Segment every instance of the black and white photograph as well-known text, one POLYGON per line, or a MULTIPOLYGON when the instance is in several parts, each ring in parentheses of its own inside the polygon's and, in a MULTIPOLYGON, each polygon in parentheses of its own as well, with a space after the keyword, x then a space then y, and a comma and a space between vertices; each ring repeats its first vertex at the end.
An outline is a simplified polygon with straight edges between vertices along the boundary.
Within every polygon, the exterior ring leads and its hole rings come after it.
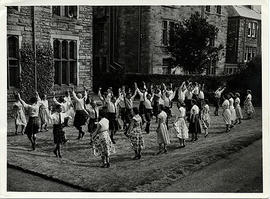
POLYGON ((269 154, 269 149, 263 152, 269 129, 262 126, 269 122, 268 93, 268 77, 269 65, 262 64, 268 50, 268 40, 263 40, 263 30, 268 39, 268 27, 263 26, 262 16, 267 2, 259 1, 257 5, 242 4, 199 4, 151 5, 151 0, 149 5, 86 5, 77 4, 45 5, 5 5, 5 30, 6 53, 2 63, 5 72, 1 74, 6 86, 1 85, 6 109, 1 113, 7 128, 1 133, 5 141, 4 164, 6 170, 5 196, 16 192, 20 198, 24 193, 43 192, 77 193, 79 197, 81 192, 96 193, 151 193, 176 194, 180 198, 182 193, 221 193, 217 197, 230 193, 257 194, 269 193, 265 186, 266 180, 264 162, 269 154))

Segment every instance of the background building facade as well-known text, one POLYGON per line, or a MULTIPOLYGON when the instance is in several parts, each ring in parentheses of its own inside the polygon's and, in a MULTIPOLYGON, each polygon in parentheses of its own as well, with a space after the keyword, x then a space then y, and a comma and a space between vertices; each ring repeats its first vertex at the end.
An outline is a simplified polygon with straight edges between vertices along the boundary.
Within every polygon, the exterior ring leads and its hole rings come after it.
POLYGON ((173 34, 174 27, 177 22, 187 19, 193 14, 197 12, 207 19, 209 23, 214 25, 219 28, 218 36, 212 40, 213 45, 217 46, 221 45, 224 47, 220 53, 218 62, 210 64, 207 73, 212 75, 221 74, 224 70, 226 51, 227 29, 228 19, 227 6, 131 6, 123 6, 119 7, 94 7, 94 28, 94 34, 98 39, 97 45, 94 45, 94 56, 96 60, 94 62, 94 70, 100 71, 102 68, 108 71, 123 70, 127 73, 168 74, 169 60, 170 56, 166 48, 170 43, 170 39, 173 34))
POLYGON ((237 71, 258 54, 261 54, 261 20, 260 11, 255 8, 257 7, 249 6, 229 6, 228 28, 228 32, 227 37, 228 38, 227 45, 227 49, 226 64, 225 73, 231 74, 237 71))
POLYGON ((69 86, 75 86, 79 90, 85 86, 90 89, 92 88, 92 6, 37 6, 33 7, 27 6, 23 6, 19 7, 7 7, 7 48, 8 85, 8 112, 12 109, 12 103, 14 100, 13 92, 19 89, 20 81, 24 81, 20 77, 21 72, 20 59, 20 51, 24 43, 32 44, 33 50, 36 45, 41 45, 51 44, 54 56, 54 90, 58 93, 63 93, 69 86))

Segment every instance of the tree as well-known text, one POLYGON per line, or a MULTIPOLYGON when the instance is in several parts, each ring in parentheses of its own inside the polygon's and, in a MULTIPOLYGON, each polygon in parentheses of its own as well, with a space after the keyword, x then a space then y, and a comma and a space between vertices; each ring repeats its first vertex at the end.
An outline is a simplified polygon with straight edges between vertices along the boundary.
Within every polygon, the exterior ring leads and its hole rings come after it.
POLYGON ((173 37, 172 36, 170 44, 167 48, 171 55, 173 59, 175 67, 177 65, 182 66, 185 71, 191 72, 202 73, 209 65, 211 60, 217 60, 219 51, 224 47, 221 45, 217 47, 214 46, 211 41, 216 37, 219 30, 215 26, 208 23, 205 18, 201 17, 197 11, 194 15, 193 13, 190 18, 176 24, 173 37))

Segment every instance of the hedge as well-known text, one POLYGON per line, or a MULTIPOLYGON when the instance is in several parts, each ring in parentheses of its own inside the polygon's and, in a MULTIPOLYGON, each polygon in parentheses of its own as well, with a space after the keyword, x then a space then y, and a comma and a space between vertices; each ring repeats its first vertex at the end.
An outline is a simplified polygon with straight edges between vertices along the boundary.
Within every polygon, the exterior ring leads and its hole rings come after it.
MULTIPOLYGON (((99 87, 106 89, 110 86, 114 88, 114 92, 117 92, 117 89, 122 85, 126 85, 126 87, 133 88, 134 82, 137 82, 139 87, 143 86, 141 85, 143 80, 147 85, 152 84, 159 84, 163 83, 168 84, 172 83, 174 86, 178 87, 184 81, 189 80, 193 82, 204 83, 206 88, 205 97, 210 100, 208 101, 213 104, 214 96, 214 91, 220 86, 226 86, 227 88, 224 93, 233 92, 239 92, 241 95, 241 100, 243 104, 246 94, 246 90, 248 89, 252 90, 253 94, 253 103, 257 106, 261 106, 262 102, 262 95, 261 86, 262 88, 261 79, 261 73, 252 72, 248 69, 238 74, 230 75, 217 76, 195 75, 174 75, 152 74, 130 74, 108 73, 103 73, 99 75, 94 76, 94 81, 93 88, 94 92, 97 92, 99 87)), ((259 64, 251 63, 256 66, 259 64)))

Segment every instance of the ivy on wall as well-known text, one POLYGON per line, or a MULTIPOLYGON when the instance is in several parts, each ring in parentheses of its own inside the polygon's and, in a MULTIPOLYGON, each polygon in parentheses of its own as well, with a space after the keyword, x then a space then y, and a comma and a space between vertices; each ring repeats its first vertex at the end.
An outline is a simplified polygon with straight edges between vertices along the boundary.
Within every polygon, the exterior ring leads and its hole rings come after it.
MULTIPOLYGON (((53 58, 52 49, 50 44, 40 45, 38 44, 36 47, 36 61, 37 83, 37 92, 47 94, 51 92, 53 88, 54 77, 53 64, 53 58)), ((32 46, 27 43, 23 43, 20 53, 21 55, 21 79, 20 84, 21 94, 23 98, 27 101, 33 96, 35 95, 35 69, 34 52, 32 46)))

